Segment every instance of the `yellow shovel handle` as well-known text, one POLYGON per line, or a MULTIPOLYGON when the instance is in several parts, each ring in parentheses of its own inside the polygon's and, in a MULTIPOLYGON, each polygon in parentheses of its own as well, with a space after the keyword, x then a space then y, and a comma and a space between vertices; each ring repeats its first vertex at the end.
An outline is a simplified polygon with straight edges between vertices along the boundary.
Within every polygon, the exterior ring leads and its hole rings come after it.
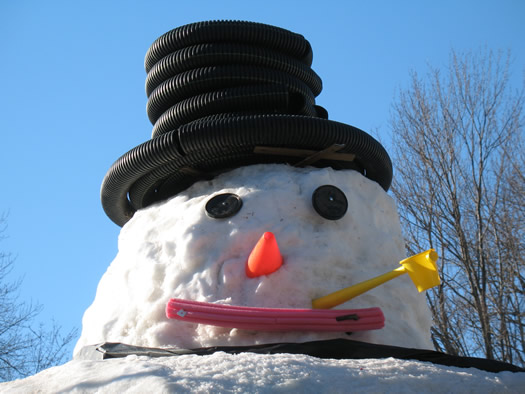
POLYGON ((394 270, 379 276, 357 284, 316 299, 311 302, 314 309, 329 309, 345 302, 361 294, 407 272, 405 267, 402 266, 394 270))

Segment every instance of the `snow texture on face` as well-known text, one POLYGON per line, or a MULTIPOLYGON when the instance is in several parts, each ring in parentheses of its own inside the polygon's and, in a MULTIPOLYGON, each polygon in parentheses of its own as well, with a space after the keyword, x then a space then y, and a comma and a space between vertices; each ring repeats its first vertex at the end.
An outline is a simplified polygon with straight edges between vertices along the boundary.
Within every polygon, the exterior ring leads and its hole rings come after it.
POLYGON ((399 221, 393 201, 378 184, 351 170, 296 168, 284 165, 255 165, 234 170, 209 181, 200 182, 171 199, 137 212, 121 231, 118 254, 100 281, 94 302, 84 314, 82 335, 75 348, 75 354, 84 346, 104 342, 119 342, 142 346, 191 348, 220 345, 245 345, 278 342, 296 342, 341 337, 369 342, 419 348, 432 348, 430 337, 431 317, 425 302, 424 292, 419 294, 407 274, 397 278, 337 307, 339 309, 382 307, 386 320, 384 329, 353 334, 300 332, 257 332, 186 323, 167 319, 165 315, 166 304, 170 298, 177 298, 242 306, 288 308, 311 308, 311 300, 395 269, 405 256, 399 221), (283 267, 269 275, 249 279, 245 273, 245 263, 255 244, 266 230, 274 233, 284 260, 283 267), (340 220, 328 220, 320 216, 312 207, 312 193, 321 185, 333 185, 344 192, 348 201, 348 210, 340 220), (243 200, 243 206, 234 216, 215 220, 206 214, 205 205, 210 198, 223 193, 235 193, 243 200))

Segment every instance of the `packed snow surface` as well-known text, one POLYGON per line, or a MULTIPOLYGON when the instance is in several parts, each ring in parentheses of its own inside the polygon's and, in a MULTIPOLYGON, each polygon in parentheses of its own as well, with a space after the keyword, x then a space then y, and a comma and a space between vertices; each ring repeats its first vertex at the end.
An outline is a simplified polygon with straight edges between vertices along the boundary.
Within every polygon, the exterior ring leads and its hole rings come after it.
POLYGON ((0 384, 0 392, 19 393, 37 392, 48 393, 66 392, 129 393, 151 393, 189 392, 202 393, 216 392, 259 393, 291 392, 304 393, 507 393, 523 393, 525 386, 525 373, 500 372, 496 374, 482 371, 472 368, 464 369, 414 361, 408 361, 390 358, 382 359, 348 360, 321 359, 304 355, 279 354, 275 355, 260 355, 248 353, 233 355, 221 352, 206 356, 188 355, 175 357, 153 358, 130 356, 126 358, 95 361, 74 360, 62 366, 51 368, 27 379, 0 384))
MULTIPOLYGON (((246 345, 281 342, 299 342, 348 336, 344 333, 285 332, 259 332, 194 324, 166 319, 165 306, 170 297, 241 306, 287 308, 311 308, 312 300, 394 269, 405 256, 399 221, 394 202, 378 184, 351 170, 296 168, 285 165, 256 165, 237 169, 211 180, 197 183, 174 198, 139 211, 121 230, 118 254, 99 283, 95 299, 84 315, 82 334, 75 349, 76 354, 83 346, 106 342, 119 342, 141 346, 193 348, 220 345, 246 345), (284 260, 282 267, 274 273, 249 279, 245 273, 245 263, 255 244, 266 230, 274 233, 284 260), (349 209, 340 220, 328 220, 319 215, 312 206, 312 194, 321 185, 333 185, 345 192, 349 209), (221 193, 236 193, 244 203, 236 215, 223 219, 210 218, 205 211, 205 205, 210 198, 221 193)), ((431 318, 423 294, 418 292, 408 276, 404 275, 339 306, 339 309, 381 307, 387 320, 382 330, 353 333, 351 339, 416 348, 431 348, 430 335, 431 318)))

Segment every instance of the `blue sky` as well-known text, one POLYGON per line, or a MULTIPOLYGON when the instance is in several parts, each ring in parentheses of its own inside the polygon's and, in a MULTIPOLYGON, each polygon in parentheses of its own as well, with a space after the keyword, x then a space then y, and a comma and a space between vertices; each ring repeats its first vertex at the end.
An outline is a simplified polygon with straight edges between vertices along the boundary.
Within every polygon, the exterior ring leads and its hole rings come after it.
POLYGON ((301 34, 311 42, 314 55, 313 68, 323 80, 323 90, 316 102, 328 110, 330 119, 357 126, 379 138, 388 150, 390 108, 397 92, 408 85, 410 70, 423 75, 429 66, 446 67, 451 50, 477 50, 483 47, 512 51, 513 83, 519 89, 525 70, 525 2, 517 0, 419 1, 260 1, 49 1, 2 0, 0 4, 0 70, 3 92, 0 96, 0 213, 8 213, 7 239, 0 242, 0 250, 12 252, 17 258, 13 278, 24 276, 21 298, 40 302, 45 308, 39 319, 46 321, 53 318, 67 330, 75 326, 80 328, 83 313, 93 300, 98 282, 117 252, 118 227, 105 216, 99 200, 100 184, 108 168, 121 155, 150 137, 151 127, 146 114, 144 56, 149 46, 158 36, 180 25, 203 20, 224 19, 250 20, 279 26, 301 34))

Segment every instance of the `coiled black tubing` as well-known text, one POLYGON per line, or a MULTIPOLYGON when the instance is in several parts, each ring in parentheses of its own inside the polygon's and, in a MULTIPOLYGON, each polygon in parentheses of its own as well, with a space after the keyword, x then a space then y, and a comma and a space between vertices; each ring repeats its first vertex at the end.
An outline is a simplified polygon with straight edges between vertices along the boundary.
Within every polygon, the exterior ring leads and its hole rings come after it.
POLYGON ((262 163, 296 163, 300 159, 282 154, 265 154, 253 153, 257 146, 321 151, 337 143, 345 146, 338 152, 356 154, 352 162, 322 159, 312 164, 317 167, 350 168, 359 171, 388 190, 392 177, 392 166, 388 154, 378 142, 362 130, 345 124, 328 120, 326 109, 315 104, 315 98, 322 90, 322 81, 311 68, 312 52, 309 42, 300 35, 280 28, 259 23, 235 21, 211 21, 191 24, 174 29, 158 38, 151 46, 145 57, 147 106, 147 114, 153 125, 152 138, 124 154, 111 166, 102 183, 101 196, 103 208, 111 220, 121 227, 132 217, 135 211, 179 193, 198 180, 211 178, 219 173, 241 166, 262 163))

